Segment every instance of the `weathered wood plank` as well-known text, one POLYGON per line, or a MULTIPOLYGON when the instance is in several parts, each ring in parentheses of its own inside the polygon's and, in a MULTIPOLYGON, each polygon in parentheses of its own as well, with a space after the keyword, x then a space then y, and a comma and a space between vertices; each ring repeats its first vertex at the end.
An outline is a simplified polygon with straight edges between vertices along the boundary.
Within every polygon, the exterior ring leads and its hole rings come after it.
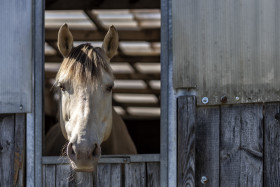
POLYGON ((128 187, 145 187, 146 185, 146 172, 145 163, 132 163, 128 164, 125 164, 125 186, 128 187))
POLYGON ((69 186, 69 182, 71 182, 73 176, 71 176, 71 170, 70 165, 56 165, 56 185, 54 186, 59 187, 67 187, 69 186))
POLYGON ((93 187, 93 174, 90 172, 77 172, 76 175, 75 179, 76 177, 75 184, 76 182, 76 187, 93 187))
POLYGON ((196 138, 196 151, 195 156, 196 168, 195 172, 196 176, 195 180, 196 186, 204 186, 201 181, 202 176, 206 176, 208 180, 206 182, 208 186, 212 186, 214 187, 219 186, 219 135, 220 115, 220 111, 219 107, 199 107, 196 111, 196 130, 195 134, 196 138))
POLYGON ((265 111, 264 118, 264 172, 264 186, 269 187, 271 187, 280 186, 280 164, 279 160, 280 156, 280 115, 280 104, 278 103, 276 104, 265 104, 264 111, 265 111))
POLYGON ((56 166, 54 165, 44 165, 43 168, 43 187, 54 187, 56 184, 56 166))
POLYGON ((147 187, 160 187, 160 163, 146 163, 147 165, 147 187))
POLYGON ((20 187, 24 186, 25 182, 24 176, 25 170, 25 141, 26 115, 24 114, 16 114, 15 117, 15 141, 14 160, 14 176, 13 185, 16 186, 20 186, 20 187))
POLYGON ((111 165, 109 164, 98 164, 97 173, 97 187, 108 186, 110 186, 112 182, 113 182, 115 181, 111 181, 111 175, 110 177, 111 171, 111 165))
POLYGON ((121 187, 122 185, 122 165, 120 164, 111 164, 111 187, 121 187))
POLYGON ((194 96, 183 96, 178 98, 178 159, 177 163, 178 169, 178 186, 195 186, 195 117, 196 109, 195 105, 196 105, 194 96))
POLYGON ((221 140, 220 145, 221 149, 220 158, 220 181, 221 186, 262 186, 263 182, 263 144, 262 105, 255 105, 252 104, 248 105, 226 106, 221 107, 221 140))
POLYGON ((14 172, 14 143, 15 119, 15 115, 0 115, 0 186, 13 186, 14 172))

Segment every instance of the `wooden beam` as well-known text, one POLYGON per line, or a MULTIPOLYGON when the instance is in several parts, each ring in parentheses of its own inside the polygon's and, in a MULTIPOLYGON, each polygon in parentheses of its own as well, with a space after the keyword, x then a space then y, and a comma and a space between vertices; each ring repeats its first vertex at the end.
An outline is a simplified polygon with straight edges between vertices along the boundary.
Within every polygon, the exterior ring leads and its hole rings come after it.
MULTIPOLYGON (((154 62, 160 62, 160 57, 159 55, 145 56, 134 56, 122 55, 118 55, 112 59, 111 62, 142 62, 140 63, 147 62, 149 63, 154 62)), ((47 55, 49 54, 45 55, 45 62, 62 62, 63 58, 63 57, 56 55, 47 55)))
POLYGON ((120 0, 116 1, 108 0, 82 0, 84 1, 76 0, 46 0, 45 3, 46 10, 76 10, 103 9, 159 9, 160 7, 160 0, 120 0))
POLYGON ((156 89, 158 90, 152 89, 136 89, 130 88, 132 89, 125 88, 127 89, 119 88, 114 88, 113 91, 113 93, 122 93, 137 94, 154 94, 158 95, 160 94, 160 90, 156 89))
MULTIPOLYGON (((122 41, 143 41, 156 42, 160 41, 160 28, 153 28, 151 29, 131 30, 119 30, 119 40, 122 41)), ((71 32, 75 41, 103 41, 105 35, 104 32, 86 28, 79 29, 70 27, 71 32)), ((53 41, 57 41, 58 29, 59 28, 46 28, 45 31, 45 38, 48 42, 48 40, 53 41)))
MULTIPOLYGON (((160 80, 160 73, 148 74, 132 73, 133 74, 125 73, 115 73, 114 75, 117 80, 160 80)), ((56 72, 47 72, 46 70, 45 75, 45 77, 46 79, 51 78, 55 78, 56 74, 58 73, 56 72)))
POLYGON ((122 106, 129 107, 159 107, 161 106, 157 103, 146 103, 130 102, 120 102, 122 103, 114 101, 113 104, 113 106, 119 106, 124 107, 122 106))
POLYGON ((91 11, 90 10, 86 10, 84 11, 85 13, 92 22, 94 23, 98 30, 104 33, 106 33, 106 29, 104 25, 103 26, 102 22, 98 17, 98 16, 91 11))

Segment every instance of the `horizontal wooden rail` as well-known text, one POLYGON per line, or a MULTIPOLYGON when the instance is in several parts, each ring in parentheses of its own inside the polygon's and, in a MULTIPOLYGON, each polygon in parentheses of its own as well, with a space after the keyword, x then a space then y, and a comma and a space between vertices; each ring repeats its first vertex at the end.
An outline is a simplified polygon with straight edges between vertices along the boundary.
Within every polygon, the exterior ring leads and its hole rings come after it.
MULTIPOLYGON (((100 157, 99 163, 126 163, 145 162, 160 162, 160 155, 158 154, 141 154, 139 155, 104 155, 100 157)), ((50 156, 45 156, 43 157, 42 158, 42 164, 69 164, 69 160, 68 157, 50 156)))

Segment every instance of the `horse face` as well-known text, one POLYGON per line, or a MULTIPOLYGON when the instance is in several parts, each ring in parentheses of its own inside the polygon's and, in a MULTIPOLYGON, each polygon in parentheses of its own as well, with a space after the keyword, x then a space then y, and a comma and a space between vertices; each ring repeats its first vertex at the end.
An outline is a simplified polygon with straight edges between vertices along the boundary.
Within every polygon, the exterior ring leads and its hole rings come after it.
MULTIPOLYGON (((57 77, 57 86, 61 88, 60 107, 60 124, 64 136, 69 142, 67 146, 67 154, 71 162, 72 168, 78 171, 93 171, 96 166, 101 154, 101 150, 100 146, 102 142, 106 140, 110 135, 112 127, 112 97, 113 77, 111 73, 102 69, 100 73, 100 77, 93 82, 89 81, 82 84, 76 83, 71 83, 68 81, 63 81, 63 68, 61 68, 57 77)), ((107 60, 113 57, 117 50, 118 37, 117 32, 114 27, 111 27, 105 37, 101 51, 99 52, 105 55, 107 60)), ((66 24, 60 28, 58 45, 60 50, 63 55, 67 57, 71 51, 73 44, 68 42, 73 38, 66 24)), ((93 63, 101 63, 96 61, 93 63)))

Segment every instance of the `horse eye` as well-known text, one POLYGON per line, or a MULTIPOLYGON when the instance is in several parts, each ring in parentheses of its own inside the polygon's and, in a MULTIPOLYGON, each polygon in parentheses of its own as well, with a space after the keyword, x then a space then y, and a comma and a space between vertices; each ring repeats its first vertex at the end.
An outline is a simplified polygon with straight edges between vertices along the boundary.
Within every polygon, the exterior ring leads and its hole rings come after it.
POLYGON ((112 84, 111 86, 109 86, 105 89, 109 92, 111 92, 113 88, 112 84))
POLYGON ((65 91, 65 87, 63 85, 59 85, 60 89, 63 91, 65 91))

